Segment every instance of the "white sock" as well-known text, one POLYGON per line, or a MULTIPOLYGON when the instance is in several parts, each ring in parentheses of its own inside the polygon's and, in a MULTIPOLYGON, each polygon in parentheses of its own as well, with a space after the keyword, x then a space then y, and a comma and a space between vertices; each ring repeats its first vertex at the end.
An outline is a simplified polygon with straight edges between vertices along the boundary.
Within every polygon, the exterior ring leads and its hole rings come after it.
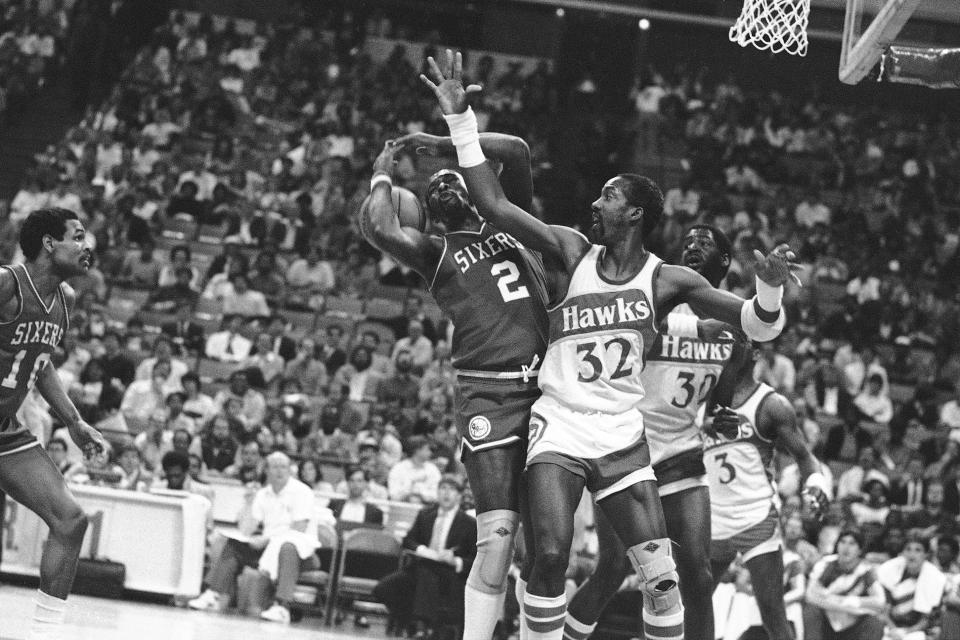
POLYGON ((561 594, 555 597, 534 595, 528 592, 524 593, 524 609, 529 629, 528 640, 562 640, 567 603, 565 595, 561 594))
POLYGON ((564 640, 586 640, 592 634, 596 627, 596 622, 588 625, 575 618, 567 611, 564 629, 564 640))
POLYGON ((524 602, 524 596, 526 589, 526 581, 517 576, 515 587, 515 595, 520 608, 519 623, 519 640, 529 640, 529 628, 526 620, 524 602))
POLYGON ((34 599, 35 609, 27 638, 29 640, 38 640, 55 637, 59 634, 64 622, 67 605, 67 601, 47 594, 38 590, 34 599))
POLYGON ((491 594, 480 591, 467 585, 465 592, 465 613, 464 618, 465 622, 463 640, 489 640, 493 635, 496 624, 500 618, 503 610, 505 596, 505 592, 497 594, 491 594))

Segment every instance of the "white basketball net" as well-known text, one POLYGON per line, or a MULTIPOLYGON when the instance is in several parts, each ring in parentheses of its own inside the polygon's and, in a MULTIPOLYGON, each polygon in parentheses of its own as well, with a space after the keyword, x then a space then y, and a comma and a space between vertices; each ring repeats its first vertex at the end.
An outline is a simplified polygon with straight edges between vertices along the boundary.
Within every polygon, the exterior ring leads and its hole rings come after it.
POLYGON ((743 9, 735 24, 729 31, 729 39, 744 47, 751 45, 761 50, 768 50, 774 53, 785 52, 794 55, 806 56, 808 45, 807 30, 810 7, 810 0, 744 0, 743 9))

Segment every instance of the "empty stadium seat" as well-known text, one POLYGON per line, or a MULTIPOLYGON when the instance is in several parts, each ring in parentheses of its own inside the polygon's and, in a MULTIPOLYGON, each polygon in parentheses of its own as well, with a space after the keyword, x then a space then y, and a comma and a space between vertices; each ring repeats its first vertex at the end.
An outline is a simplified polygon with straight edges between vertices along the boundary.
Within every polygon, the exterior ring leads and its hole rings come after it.
MULTIPOLYGON (((398 569, 402 553, 402 547, 397 538, 387 532, 373 529, 357 528, 344 534, 341 546, 330 613, 327 618, 329 623, 340 600, 345 596, 362 599, 370 597, 379 580, 398 569)), ((363 607, 367 611, 385 613, 387 609, 377 603, 369 603, 374 606, 363 607)))

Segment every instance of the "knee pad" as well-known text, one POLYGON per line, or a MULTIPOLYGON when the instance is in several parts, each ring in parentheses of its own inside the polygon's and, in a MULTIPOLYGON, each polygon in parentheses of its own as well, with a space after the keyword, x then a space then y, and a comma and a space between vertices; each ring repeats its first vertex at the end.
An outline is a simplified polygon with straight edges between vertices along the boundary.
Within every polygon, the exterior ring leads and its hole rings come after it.
POLYGON ((678 587, 679 577, 672 555, 672 546, 669 538, 662 538, 639 544, 627 549, 628 556, 640 580, 640 587, 644 595, 645 609, 656 615, 661 616, 683 611, 678 587))
POLYGON ((507 510, 494 510, 477 514, 477 554, 467 580, 467 586, 483 593, 494 594, 505 593, 507 586, 507 576, 514 554, 514 543, 520 515, 516 512, 507 510))

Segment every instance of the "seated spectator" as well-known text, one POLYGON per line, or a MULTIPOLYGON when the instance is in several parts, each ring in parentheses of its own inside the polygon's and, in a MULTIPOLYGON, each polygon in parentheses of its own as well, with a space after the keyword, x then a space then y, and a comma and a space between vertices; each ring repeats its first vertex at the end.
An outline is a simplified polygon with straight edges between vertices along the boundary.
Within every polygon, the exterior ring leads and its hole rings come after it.
POLYGON ((327 372, 330 377, 334 376, 339 368, 347 362, 346 352, 342 348, 344 329, 339 325, 329 325, 325 331, 325 339, 324 344, 320 346, 321 352, 320 358, 323 360, 327 368, 327 372))
POLYGON ((224 315, 224 322, 220 331, 214 332, 207 338, 205 348, 205 355, 210 358, 224 362, 243 362, 249 355, 254 344, 241 334, 244 320, 242 315, 237 314, 232 315, 224 315))
POLYGON ((173 357, 173 345, 168 337, 161 335, 154 342, 152 356, 142 361, 136 370, 135 380, 147 380, 151 378, 155 363, 162 361, 170 364, 170 374, 165 383, 171 390, 181 388, 181 377, 189 371, 188 365, 178 358, 173 357))
POLYGON ((238 241, 228 238, 223 239, 223 253, 214 258, 207 272, 206 277, 208 281, 218 275, 226 275, 238 273, 247 273, 249 270, 249 262, 246 256, 242 252, 240 243, 238 241))
POLYGON ((292 263, 286 272, 287 294, 287 300, 289 305, 301 308, 319 308, 322 296, 335 288, 336 284, 333 268, 327 260, 321 259, 321 250, 317 245, 312 245, 303 256, 292 263))
MULTIPOLYGON (((876 470, 871 470, 865 476, 862 492, 867 496, 863 502, 853 502, 850 506, 850 510, 854 523, 862 530, 869 525, 882 534, 891 512, 887 496, 889 491, 889 480, 885 475, 876 470)), ((871 545, 867 545, 866 551, 872 550, 871 545)))
POLYGON ((865 497, 861 492, 866 476, 871 470, 878 469, 876 451, 872 445, 860 447, 857 458, 857 464, 841 474, 837 485, 836 498, 840 500, 848 499, 861 500, 865 497))
POLYGON ((920 457, 915 455, 909 459, 902 474, 894 480, 891 492, 891 503, 899 506, 902 511, 914 511, 923 508, 924 484, 923 477, 925 469, 923 461, 920 457))
POLYGON ((146 380, 137 380, 128 386, 121 403, 120 410, 130 428, 136 432, 140 430, 154 412, 158 410, 165 410, 165 400, 167 393, 173 390, 169 385, 170 371, 170 363, 166 361, 157 361, 153 367, 153 377, 146 380))
POLYGON ((199 189, 197 183, 191 180, 185 180, 180 185, 176 193, 170 196, 166 211, 166 218, 171 219, 180 216, 184 216, 197 222, 202 221, 205 209, 204 202, 198 198, 199 189))
POLYGON ((68 449, 67 442, 61 438, 53 437, 47 444, 46 450, 51 459, 59 471, 65 476, 72 470, 79 466, 80 463, 71 461, 68 457, 68 449))
POLYGON ((272 350, 272 337, 266 333, 260 333, 257 337, 255 350, 240 366, 245 369, 256 369, 259 373, 265 386, 269 387, 279 381, 279 377, 284 368, 284 359, 272 350))
POLYGON ((150 350, 150 341, 145 334, 143 322, 140 318, 135 316, 127 321, 126 330, 122 342, 122 347, 125 351, 132 352, 140 352, 150 350))
POLYGON ((294 419, 294 408, 288 407, 278 407, 270 411, 267 417, 264 438, 261 444, 266 452, 281 451, 294 456, 297 452, 297 441, 290 426, 294 419))
POLYGON ((142 461, 147 470, 158 473, 160 469, 160 462, 163 454, 172 449, 173 431, 168 429, 166 420, 167 416, 164 408, 153 410, 147 422, 146 429, 135 437, 134 443, 140 452, 142 461))
POLYGON ((845 366, 843 370, 849 396, 855 397, 866 388, 869 375, 880 375, 884 391, 888 389, 887 372, 872 346, 867 345, 862 348, 857 358, 845 366))
POLYGON ((919 536, 929 540, 938 536, 954 536, 960 533, 958 526, 956 515, 947 511, 943 508, 944 492, 944 486, 942 481, 935 479, 930 479, 927 484, 922 509, 904 514, 904 525, 909 535, 919 536))
POLYGON ((193 305, 180 305, 175 308, 176 317, 175 321, 163 323, 160 331, 166 336, 179 348, 182 355, 194 357, 204 352, 206 340, 204 327, 194 321, 193 305))
POLYGON ((194 419, 197 424, 205 424, 219 411, 212 397, 202 392, 199 376, 194 372, 189 372, 181 378, 181 382, 185 396, 182 413, 194 419))
POLYGON ((270 316, 270 309, 263 294, 249 288, 247 275, 243 274, 237 274, 231 277, 232 291, 224 292, 223 299, 223 314, 236 314, 247 317, 256 316, 261 317, 270 316))
POLYGON ((129 444, 121 447, 118 458, 118 464, 125 474, 120 484, 120 488, 125 489, 139 491, 148 491, 153 481, 153 477, 143 464, 140 449, 134 444, 129 444))
POLYGON ((152 240, 144 240, 140 245, 140 253, 129 253, 120 270, 119 279, 122 283, 139 288, 154 289, 158 284, 162 264, 154 258, 154 245, 152 240))
POLYGON ((960 564, 958 564, 958 558, 960 558, 960 542, 955 537, 949 536, 943 536, 936 539, 936 551, 933 560, 935 566, 949 578, 952 575, 960 574, 960 564))
POLYGON ((361 340, 360 344, 368 349, 371 355, 371 370, 377 374, 382 379, 390 376, 393 372, 393 363, 391 358, 381 353, 380 348, 381 340, 380 336, 376 331, 366 330, 361 335, 361 340))
POLYGON ((384 515, 382 510, 368 502, 368 493, 369 475, 361 466, 352 466, 347 469, 345 476, 347 487, 347 499, 332 499, 328 506, 337 520, 338 525, 345 523, 360 524, 378 527, 382 526, 384 521, 384 515))
POLYGON ((371 361, 370 350, 362 345, 356 345, 351 352, 349 362, 340 367, 336 372, 330 385, 331 388, 346 388, 348 392, 348 399, 355 402, 376 402, 378 386, 380 382, 379 377, 370 369, 371 361))
POLYGON ((91 359, 80 373, 79 380, 68 388, 68 394, 74 401, 82 417, 91 424, 95 424, 117 411, 121 406, 123 395, 123 386, 118 380, 105 380, 100 359, 91 359))
POLYGON ((315 493, 320 492, 333 493, 333 487, 331 483, 324 481, 318 461, 310 457, 300 459, 297 469, 297 478, 302 482, 312 489, 315 493))
POLYGON ((239 445, 234 434, 242 430, 242 425, 236 424, 231 424, 231 419, 222 413, 217 415, 210 421, 201 438, 202 459, 210 475, 218 476, 225 472, 234 462, 237 456, 239 445))
POLYGON ((887 635, 905 640, 925 640, 927 631, 931 626, 933 612, 939 608, 946 584, 946 578, 938 568, 926 559, 926 546, 923 538, 909 535, 899 556, 891 559, 879 566, 876 571, 877 581, 884 588, 890 608, 888 615, 887 635))
POLYGON ((461 510, 462 485, 456 476, 445 476, 439 483, 438 504, 421 510, 403 541, 404 548, 414 553, 414 561, 405 568, 382 579, 374 590, 374 596, 387 607, 399 630, 416 624, 417 637, 433 633, 439 621, 437 615, 440 609, 459 612, 462 625, 462 608, 466 579, 476 554, 476 521, 461 510))
POLYGON ((170 441, 170 450, 178 451, 188 456, 193 455, 201 456, 202 452, 200 440, 196 438, 188 431, 184 429, 173 429, 168 418, 167 429, 171 434, 170 441))
POLYGON ((860 414, 861 419, 873 423, 879 427, 886 429, 893 416, 893 405, 883 386, 883 378, 879 373, 874 373, 869 376, 866 387, 861 393, 854 398, 853 403, 860 414))
POLYGON ((285 362, 288 362, 294 358, 296 354, 296 341, 289 336, 292 326, 282 314, 275 314, 269 318, 266 331, 271 340, 271 346, 270 350, 282 357, 285 362))
POLYGON ((185 245, 178 245, 170 248, 170 263, 163 266, 159 274, 158 285, 161 287, 172 285, 177 282, 176 271, 182 268, 188 269, 190 273, 189 284, 190 288, 199 292, 202 282, 202 276, 198 269, 191 264, 191 252, 189 246, 185 245))
POLYGON ((162 285, 152 291, 145 304, 146 308, 156 311, 169 313, 178 308, 185 307, 192 310, 200 296, 199 292, 190 285, 191 271, 189 267, 182 266, 175 269, 175 279, 173 283, 166 285, 162 285))
POLYGON ((413 365, 412 369, 415 374, 422 375, 433 359, 433 346, 431 342, 424 334, 423 324, 418 320, 411 320, 407 327, 407 336, 401 338, 395 343, 392 356, 395 365, 398 354, 402 351, 410 352, 413 365))
POLYGON ((799 512, 795 512, 785 518, 783 526, 783 533, 785 549, 797 554, 803 564, 803 573, 807 574, 821 557, 816 547, 806 539, 802 519, 799 512))
POLYGON ((155 481, 151 488, 183 491, 204 497, 212 504, 215 496, 211 487, 194 479, 189 473, 190 465, 190 459, 188 455, 178 450, 171 450, 162 456, 161 463, 163 474, 163 480, 155 481))
POLYGON ((121 340, 119 335, 116 331, 108 330, 104 335, 101 341, 103 348, 103 353, 99 358, 104 380, 108 382, 114 380, 118 381, 123 391, 135 378, 135 366, 133 360, 121 350, 121 340))
POLYGON ((262 452, 259 444, 255 441, 250 441, 242 446, 239 453, 239 461, 224 470, 224 475, 230 478, 234 478, 245 484, 253 483, 262 485, 264 476, 264 464, 262 452))
POLYGON ((394 365, 395 369, 394 375, 380 380, 377 389, 376 398, 379 403, 394 401, 399 402, 402 408, 415 408, 419 405, 420 378, 412 373, 413 365, 412 354, 406 350, 402 350, 396 356, 394 365))
POLYGON ((420 381, 419 400, 421 404, 426 404, 436 393, 440 393, 453 399, 456 386, 456 369, 452 366, 450 345, 444 340, 439 340, 436 345, 434 353, 434 359, 424 373, 420 381))
POLYGON ((229 400, 234 399, 240 403, 240 413, 246 422, 245 426, 248 431, 252 425, 263 425, 266 411, 266 402, 263 394, 250 387, 247 373, 243 371, 237 371, 230 375, 228 388, 221 390, 213 400, 219 411, 224 411, 229 400))
POLYGON ((256 257, 253 271, 250 276, 249 284, 250 288, 263 294, 269 305, 275 307, 283 302, 285 298, 286 281, 280 273, 278 268, 276 254, 271 251, 265 250, 256 257))
POLYGON ((328 375, 326 365, 322 358, 322 351, 313 338, 305 337, 299 342, 294 356, 285 366, 283 374, 284 379, 294 379, 299 381, 302 391, 311 396, 319 396, 326 387, 328 382, 328 375))
POLYGON ((839 535, 834 553, 823 558, 815 564, 809 577, 803 614, 804 636, 807 640, 877 640, 883 636, 883 625, 879 617, 885 610, 886 600, 883 588, 877 580, 873 568, 863 560, 864 545, 862 536, 856 530, 845 530, 839 535))
POLYGON ((244 540, 231 538, 211 568, 207 578, 208 588, 200 597, 189 602, 190 608, 202 610, 222 610, 238 575, 245 566, 255 566, 277 581, 275 603, 261 614, 262 619, 285 623, 290 623, 289 605, 293 602, 293 592, 301 571, 319 566, 314 552, 317 546, 316 517, 313 492, 305 485, 291 476, 291 460, 280 451, 269 455, 267 463, 267 485, 256 491, 248 491, 237 522, 244 540))
POLYGON ((389 499, 404 502, 428 503, 437 500, 437 490, 438 484, 441 479, 441 473, 431 461, 433 454, 430 443, 426 438, 416 436, 409 439, 408 444, 409 457, 398 462, 390 471, 388 481, 389 499))
POLYGON ((849 465, 853 464, 861 449, 866 446, 872 446, 873 439, 870 433, 855 423, 841 422, 829 430, 824 447, 824 457, 828 462, 833 463, 840 469, 846 469, 849 465))

